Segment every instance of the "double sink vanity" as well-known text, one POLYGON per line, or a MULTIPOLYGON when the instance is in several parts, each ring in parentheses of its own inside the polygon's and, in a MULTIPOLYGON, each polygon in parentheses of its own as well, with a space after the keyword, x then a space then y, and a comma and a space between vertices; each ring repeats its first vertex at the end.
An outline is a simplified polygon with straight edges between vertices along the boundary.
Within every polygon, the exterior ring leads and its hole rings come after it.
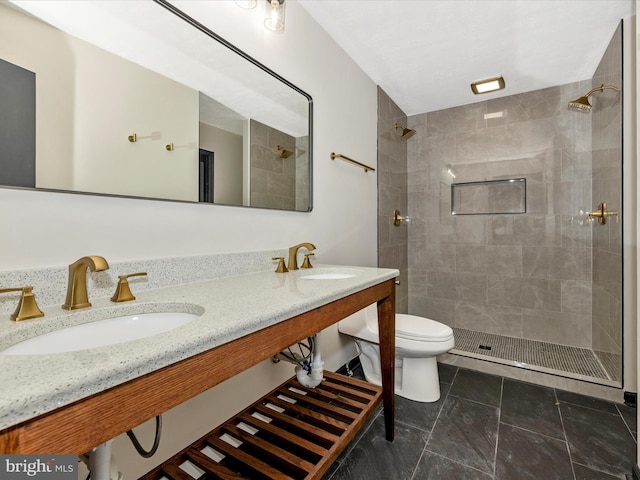
MULTIPOLYGON (((170 284, 180 280, 180 269, 196 263, 207 264, 212 258, 196 257, 153 261, 151 265, 142 265, 149 273, 149 284, 138 282, 131 286, 136 300, 117 304, 90 289, 92 307, 65 312, 58 304, 42 308, 45 317, 17 322, 4 318, 0 325, 0 453, 83 453, 170 409, 373 303, 378 304, 383 375, 383 392, 387 440, 393 440, 393 383, 396 270, 360 267, 322 266, 276 274, 269 260, 270 253, 236 254, 235 264, 229 261, 229 256, 219 256, 212 262, 221 267, 207 279, 200 278, 194 283, 170 284), (167 285, 151 282, 155 272, 169 272, 167 285), (89 338, 98 342, 84 345, 76 334, 83 329, 90 329, 89 338), (21 343, 32 350, 12 352, 21 343), (147 326, 159 323, 158 330, 149 330, 147 326), (42 342, 31 347, 24 340, 42 342)), ((141 266, 120 264, 110 269, 137 268, 141 266)), ((103 278, 103 291, 115 284, 103 278)))

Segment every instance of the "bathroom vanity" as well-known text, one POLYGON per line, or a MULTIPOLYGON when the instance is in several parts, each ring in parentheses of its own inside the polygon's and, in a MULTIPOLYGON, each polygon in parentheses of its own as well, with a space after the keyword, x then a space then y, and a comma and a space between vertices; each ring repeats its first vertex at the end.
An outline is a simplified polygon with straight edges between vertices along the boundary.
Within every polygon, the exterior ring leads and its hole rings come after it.
POLYGON ((282 274, 264 271, 140 292, 135 301, 116 306, 105 299, 93 300, 93 307, 83 312, 62 312, 59 307, 44 307, 45 318, 0 326, 0 351, 9 342, 39 334, 46 330, 122 313, 198 308, 203 312, 198 319, 179 329, 131 342, 86 350, 48 355, 9 356, 0 354, 0 429, 0 453, 83 453, 166 411, 333 324, 372 303, 378 303, 383 380, 383 397, 387 440, 394 440, 394 418, 395 280, 398 270, 354 267, 321 267, 282 274), (353 276, 335 279, 304 279, 312 273, 343 271, 348 268, 353 276))

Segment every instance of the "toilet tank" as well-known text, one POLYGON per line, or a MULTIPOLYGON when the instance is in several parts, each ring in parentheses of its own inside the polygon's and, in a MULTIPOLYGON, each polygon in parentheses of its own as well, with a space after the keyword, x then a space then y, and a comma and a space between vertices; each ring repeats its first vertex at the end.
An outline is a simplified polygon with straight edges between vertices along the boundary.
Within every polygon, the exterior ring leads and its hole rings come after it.
POLYGON ((378 336, 377 309, 377 304, 372 304, 340 321, 338 327, 339 332, 360 339, 375 343, 379 343, 378 336))

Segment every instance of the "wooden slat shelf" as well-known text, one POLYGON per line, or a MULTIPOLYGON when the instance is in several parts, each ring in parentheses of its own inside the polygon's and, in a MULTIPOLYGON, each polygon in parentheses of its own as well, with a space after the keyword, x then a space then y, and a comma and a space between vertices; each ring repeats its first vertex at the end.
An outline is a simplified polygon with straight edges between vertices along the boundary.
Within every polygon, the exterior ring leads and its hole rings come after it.
POLYGON ((325 372, 323 381, 316 389, 304 387, 293 377, 256 402, 162 464, 140 478, 140 480, 194 480, 199 478, 227 480, 236 479, 306 480, 321 478, 373 412, 382 399, 382 388, 368 383, 331 372, 325 372), (217 454, 211 455, 213 449, 217 454))

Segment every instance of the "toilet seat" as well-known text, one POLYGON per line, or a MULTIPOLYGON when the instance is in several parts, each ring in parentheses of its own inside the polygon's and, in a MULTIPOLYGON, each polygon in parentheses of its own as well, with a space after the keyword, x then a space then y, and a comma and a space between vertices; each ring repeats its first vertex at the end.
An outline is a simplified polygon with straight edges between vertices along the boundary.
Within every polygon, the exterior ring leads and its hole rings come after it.
MULTIPOLYGON (((395 333, 396 339, 401 339, 419 342, 447 342, 453 339, 453 331, 449 326, 431 319, 414 315, 406 314, 396 314, 395 319, 395 333)), ((367 333, 360 331, 358 335, 348 331, 345 332, 360 338, 377 343, 378 329, 377 310, 373 309, 367 309, 365 315, 367 333)))
POLYGON ((418 341, 441 342, 449 341, 453 336, 453 330, 448 326, 430 319, 413 315, 403 314, 396 314, 396 337, 405 339, 418 341))

